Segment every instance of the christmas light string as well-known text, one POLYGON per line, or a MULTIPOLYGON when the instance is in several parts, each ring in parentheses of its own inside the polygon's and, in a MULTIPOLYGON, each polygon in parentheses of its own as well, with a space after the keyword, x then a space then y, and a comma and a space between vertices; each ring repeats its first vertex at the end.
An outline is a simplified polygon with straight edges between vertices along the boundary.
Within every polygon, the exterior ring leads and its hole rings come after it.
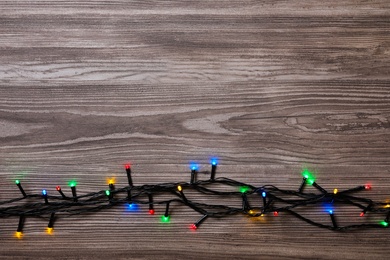
POLYGON ((191 174, 189 182, 159 184, 135 186, 132 181, 130 164, 124 165, 129 185, 123 188, 116 189, 113 178, 108 181, 108 189, 83 195, 77 195, 76 188, 77 184, 75 180, 69 183, 72 196, 67 196, 59 185, 55 188, 61 196, 49 195, 47 190, 42 190, 41 194, 27 194, 24 190, 20 181, 16 179, 15 183, 21 192, 22 197, 0 202, 0 206, 8 205, 17 202, 28 200, 24 204, 0 208, 0 218, 13 217, 19 217, 19 222, 15 236, 19 239, 23 237, 23 230, 24 222, 27 217, 37 217, 46 218, 50 215, 46 233, 52 234, 56 217, 77 215, 104 210, 119 205, 126 204, 129 211, 139 211, 139 205, 148 205, 150 214, 155 215, 154 205, 165 205, 165 211, 161 218, 161 222, 166 223, 170 222, 170 208, 173 203, 180 203, 203 215, 200 219, 189 226, 195 230, 208 218, 222 218, 230 215, 241 214, 254 218, 261 217, 268 213, 277 216, 281 213, 286 213, 317 227, 340 231, 359 228, 381 228, 389 226, 390 218, 390 204, 382 202, 375 202, 370 199, 351 195, 359 191, 372 189, 370 185, 363 185, 341 191, 334 189, 332 193, 327 191, 318 184, 310 171, 306 169, 302 172, 303 178, 298 190, 290 190, 280 189, 272 185, 257 187, 234 180, 221 177, 215 178, 218 163, 216 159, 211 159, 210 179, 197 181, 198 165, 194 164, 190 165, 191 174), (360 210, 360 217, 364 217, 366 213, 381 215, 383 220, 376 223, 365 223, 340 226, 337 222, 334 205, 351 205, 360 210), (186 193, 189 189, 210 196, 221 196, 241 199, 242 207, 234 207, 229 205, 200 203, 187 198, 186 193), (326 206, 330 219, 329 223, 319 223, 300 214, 295 210, 301 207, 317 206, 315 205, 326 206), (236 187, 237 191, 220 191, 207 187, 217 184, 236 187), (174 198, 167 200, 154 200, 157 194, 171 194, 174 198), (317 193, 307 193, 303 191, 308 184, 319 190, 317 193), (256 202, 256 206, 250 206, 249 197, 256 202))

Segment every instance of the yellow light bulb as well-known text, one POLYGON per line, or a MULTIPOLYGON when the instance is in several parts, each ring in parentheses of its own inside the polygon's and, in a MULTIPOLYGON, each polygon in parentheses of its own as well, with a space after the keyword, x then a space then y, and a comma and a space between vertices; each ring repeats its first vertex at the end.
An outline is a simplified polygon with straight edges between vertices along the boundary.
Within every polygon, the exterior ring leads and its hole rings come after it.
POLYGON ((178 184, 177 189, 180 193, 182 191, 182 187, 179 185, 178 184))
POLYGON ((385 205, 385 208, 390 208, 390 204, 386 204, 388 205, 385 205))
POLYGON ((53 228, 51 228, 47 227, 46 232, 47 234, 52 235, 53 233, 53 228))
POLYGON ((113 177, 111 178, 107 178, 106 181, 107 179, 107 184, 110 185, 112 184, 113 186, 115 183, 115 178, 113 177))
POLYGON ((338 189, 334 189, 334 194, 337 194, 338 193, 338 189))
POLYGON ((254 214, 254 211, 253 210, 249 210, 248 214, 249 213, 250 214, 254 214))
POLYGON ((16 231, 15 236, 17 239, 22 239, 23 235, 23 233, 21 232, 17 232, 16 231))

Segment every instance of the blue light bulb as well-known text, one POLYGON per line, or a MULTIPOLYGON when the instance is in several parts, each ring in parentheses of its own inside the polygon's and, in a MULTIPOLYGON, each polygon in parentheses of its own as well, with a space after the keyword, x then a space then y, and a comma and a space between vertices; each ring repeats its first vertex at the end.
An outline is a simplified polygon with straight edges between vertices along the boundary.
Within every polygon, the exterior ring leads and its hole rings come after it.
POLYGON ((218 159, 216 158, 211 158, 210 163, 215 166, 216 165, 218 164, 218 159))
POLYGON ((198 170, 199 167, 198 166, 196 163, 190 163, 190 169, 195 171, 198 170))
POLYGON ((128 211, 138 211, 139 209, 139 208, 138 204, 132 203, 128 204, 128 208, 127 206, 128 211))
POLYGON ((47 191, 45 190, 46 189, 42 190, 42 195, 46 196, 47 195, 47 191))
POLYGON ((262 197, 264 197, 265 199, 266 195, 266 192, 263 191, 262 193, 262 197))

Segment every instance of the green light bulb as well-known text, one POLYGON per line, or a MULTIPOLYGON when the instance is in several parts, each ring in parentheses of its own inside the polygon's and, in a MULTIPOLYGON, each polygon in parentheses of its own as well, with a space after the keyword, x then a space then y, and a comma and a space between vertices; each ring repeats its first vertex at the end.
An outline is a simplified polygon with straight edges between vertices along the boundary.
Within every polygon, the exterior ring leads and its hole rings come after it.
POLYGON ((307 183, 311 185, 315 182, 315 178, 311 172, 307 169, 304 169, 302 172, 302 176, 305 178, 307 183))
POLYGON ((20 181, 19 180, 15 180, 15 184, 18 185, 20 184, 20 181))
POLYGON ((239 189, 240 192, 242 193, 246 193, 249 189, 249 187, 245 186, 241 186, 239 189))
POLYGON ((169 223, 170 221, 170 216, 165 216, 164 214, 161 218, 161 222, 165 223, 169 223))
POLYGON ((108 190, 106 190, 105 193, 107 196, 110 196, 110 191, 108 190))
POLYGON ((71 181, 67 184, 71 187, 75 187, 77 184, 77 182, 73 180, 71 181))
POLYGON ((381 221, 380 224, 385 227, 388 227, 389 223, 385 221, 381 221))
POLYGON ((307 179, 310 178, 311 174, 307 169, 304 169, 302 172, 303 177, 307 179))
POLYGON ((306 178, 311 178, 312 176, 312 174, 308 169, 304 169, 302 172, 302 176, 306 178))

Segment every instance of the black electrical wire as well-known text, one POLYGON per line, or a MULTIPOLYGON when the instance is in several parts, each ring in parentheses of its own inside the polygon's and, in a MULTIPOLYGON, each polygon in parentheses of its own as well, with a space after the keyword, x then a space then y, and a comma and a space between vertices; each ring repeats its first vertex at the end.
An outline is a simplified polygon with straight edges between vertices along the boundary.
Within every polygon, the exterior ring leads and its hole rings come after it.
MULTIPOLYGON (((290 190, 280 189, 272 185, 266 185, 259 187, 226 178, 215 178, 215 174, 208 180, 195 181, 193 176, 191 182, 169 183, 135 186, 131 180, 129 186, 117 189, 111 184, 109 189, 77 196, 73 187, 71 197, 66 196, 61 189, 56 186, 61 196, 34 194, 29 194, 22 192, 22 197, 0 202, 0 218, 19 217, 20 221, 17 230, 21 232, 25 218, 32 217, 46 218, 50 217, 49 228, 53 228, 54 218, 59 218, 96 212, 125 204, 130 204, 148 205, 154 214, 153 205, 166 205, 165 217, 168 217, 170 204, 180 203, 201 214, 202 218, 193 224, 191 228, 196 229, 208 218, 220 218, 238 214, 254 217, 258 217, 270 213, 277 215, 281 212, 289 214, 311 225, 321 228, 339 231, 343 231, 352 229, 385 227, 389 226, 390 206, 385 202, 376 202, 364 197, 359 197, 350 194, 367 189, 367 186, 360 186, 342 191, 327 192, 316 183, 317 193, 311 193, 303 192, 304 187, 310 184, 305 176, 298 190, 290 190), (300 208, 317 206, 322 207, 330 204, 332 208, 337 205, 349 205, 363 211, 363 215, 368 213, 379 215, 385 220, 374 223, 365 223, 339 226, 335 214, 331 209, 328 213, 332 220, 326 223, 321 223, 302 215, 298 213, 300 208), (189 191, 196 192, 209 197, 213 197, 215 202, 222 197, 231 201, 242 200, 242 208, 224 204, 215 204, 203 203, 191 200, 185 194, 189 191), (167 200, 156 200, 157 194, 168 194, 174 197, 167 200), (221 191, 220 185, 235 187, 236 191, 221 191), (258 202, 254 208, 250 206, 249 200, 258 202), (219 191, 212 188, 214 184, 219 184, 219 191), (10 205, 16 203, 19 205, 10 205)), ((19 181, 17 181, 18 188, 24 191, 19 181)), ((125 172, 131 177, 128 167, 125 172)), ((192 170, 191 174, 196 176, 196 171, 192 170)))

